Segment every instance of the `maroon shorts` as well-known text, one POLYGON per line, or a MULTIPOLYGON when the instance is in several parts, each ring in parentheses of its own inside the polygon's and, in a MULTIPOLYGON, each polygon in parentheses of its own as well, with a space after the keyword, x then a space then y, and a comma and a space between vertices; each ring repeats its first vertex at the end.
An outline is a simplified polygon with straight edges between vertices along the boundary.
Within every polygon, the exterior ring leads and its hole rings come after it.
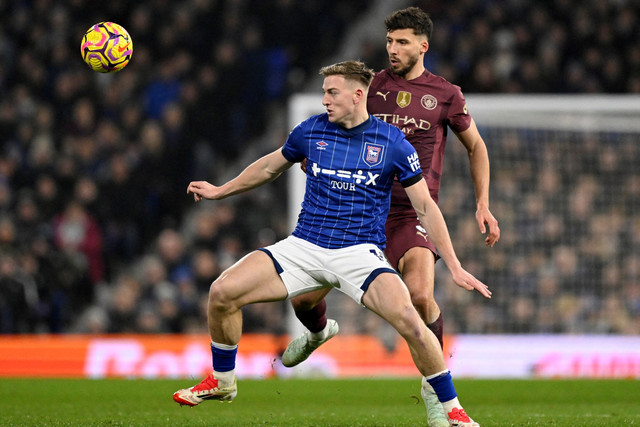
POLYGON ((411 213, 389 215, 386 222, 386 234, 387 242, 385 254, 393 267, 397 270, 399 261, 408 250, 414 247, 423 247, 432 251, 435 256, 435 260, 439 259, 436 248, 432 241, 428 238, 426 231, 422 226, 414 211, 409 212, 411 213))

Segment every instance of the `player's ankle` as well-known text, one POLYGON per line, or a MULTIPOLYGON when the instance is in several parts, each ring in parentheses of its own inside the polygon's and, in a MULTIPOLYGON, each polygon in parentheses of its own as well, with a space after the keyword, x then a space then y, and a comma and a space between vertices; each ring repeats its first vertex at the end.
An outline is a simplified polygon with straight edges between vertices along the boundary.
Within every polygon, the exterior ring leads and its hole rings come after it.
POLYGON ((455 398, 450 400, 446 402, 441 402, 445 413, 450 413, 453 409, 457 408, 462 409, 462 407, 457 397, 455 398))
POLYGON ((214 378, 218 380, 218 385, 220 388, 224 388, 230 386, 234 383, 235 376, 235 372, 236 371, 232 370, 231 371, 227 371, 223 372, 214 371, 214 378))
POLYGON ((327 322, 322 330, 318 332, 310 332, 309 335, 309 339, 312 341, 319 341, 323 340, 329 335, 329 331, 330 327, 329 323, 327 322))

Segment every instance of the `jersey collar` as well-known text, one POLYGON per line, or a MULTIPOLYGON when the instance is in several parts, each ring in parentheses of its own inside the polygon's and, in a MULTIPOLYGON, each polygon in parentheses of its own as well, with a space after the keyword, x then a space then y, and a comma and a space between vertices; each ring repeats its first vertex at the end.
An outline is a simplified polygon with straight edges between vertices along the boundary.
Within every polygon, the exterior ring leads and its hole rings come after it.
POLYGON ((360 124, 352 128, 348 129, 346 129, 340 126, 338 126, 341 132, 346 136, 350 137, 354 136, 363 132, 370 127, 373 120, 371 115, 369 115, 367 120, 360 124))

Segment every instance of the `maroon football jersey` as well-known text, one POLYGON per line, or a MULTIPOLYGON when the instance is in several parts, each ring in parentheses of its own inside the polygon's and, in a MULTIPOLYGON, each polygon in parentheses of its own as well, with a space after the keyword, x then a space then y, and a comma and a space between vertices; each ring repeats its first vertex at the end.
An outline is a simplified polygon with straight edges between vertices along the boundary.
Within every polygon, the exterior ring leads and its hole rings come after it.
MULTIPOLYGON (((440 185, 447 132, 447 126, 459 133, 469 128, 472 119, 468 113, 465 99, 459 87, 438 76, 426 71, 419 77, 410 81, 400 78, 388 69, 384 69, 376 74, 370 87, 367 104, 369 112, 379 118, 400 128, 415 148, 419 156, 423 175, 428 185, 432 198, 437 202, 440 185)), ((411 203, 401 185, 396 181, 393 186, 390 215, 400 210, 412 209, 411 203)))

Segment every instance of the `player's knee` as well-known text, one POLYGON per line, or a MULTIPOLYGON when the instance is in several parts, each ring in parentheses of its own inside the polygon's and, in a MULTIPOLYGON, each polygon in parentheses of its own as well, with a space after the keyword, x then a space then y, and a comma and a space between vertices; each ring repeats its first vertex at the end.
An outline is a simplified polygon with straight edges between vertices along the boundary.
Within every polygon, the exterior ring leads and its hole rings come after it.
POLYGON ((413 305, 419 313, 426 313, 430 309, 432 304, 434 300, 432 295, 427 292, 413 292, 411 295, 411 300, 413 305))
POLYGON ((393 316, 393 325, 396 329, 405 339, 414 336, 420 328, 420 318, 416 314, 415 308, 410 306, 405 306, 397 311, 393 316))
POLYGON ((209 311, 221 312, 225 312, 230 310, 234 305, 234 301, 225 290, 225 286, 217 282, 213 282, 210 287, 209 292, 209 297, 208 301, 209 311))
POLYGON ((316 306, 318 302, 315 298, 310 298, 310 295, 301 295, 292 299, 291 300, 291 304, 294 311, 308 311, 312 309, 316 306))

